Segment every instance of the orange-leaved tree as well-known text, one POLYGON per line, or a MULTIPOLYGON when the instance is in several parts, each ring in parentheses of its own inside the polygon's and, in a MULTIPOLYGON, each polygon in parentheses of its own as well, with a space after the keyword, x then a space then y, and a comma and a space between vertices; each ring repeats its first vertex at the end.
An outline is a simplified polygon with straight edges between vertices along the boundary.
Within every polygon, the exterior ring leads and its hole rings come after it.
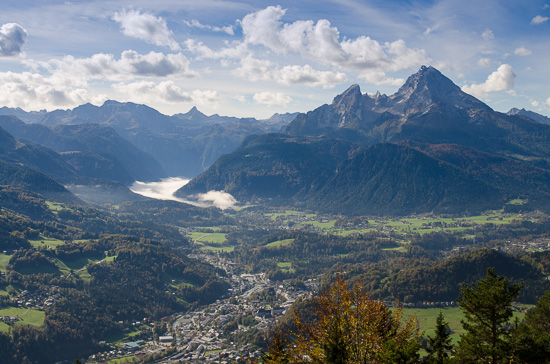
POLYGON ((402 321, 402 309, 398 308, 392 312, 383 302, 374 299, 357 284, 350 287, 345 283, 344 279, 340 277, 319 294, 316 300, 314 319, 309 322, 304 322, 299 315, 294 316, 294 331, 288 335, 277 335, 267 354, 263 358, 263 363, 325 363, 329 364, 398 363, 414 363, 419 361, 418 351, 420 347, 419 341, 420 335, 415 317, 407 321, 402 321))

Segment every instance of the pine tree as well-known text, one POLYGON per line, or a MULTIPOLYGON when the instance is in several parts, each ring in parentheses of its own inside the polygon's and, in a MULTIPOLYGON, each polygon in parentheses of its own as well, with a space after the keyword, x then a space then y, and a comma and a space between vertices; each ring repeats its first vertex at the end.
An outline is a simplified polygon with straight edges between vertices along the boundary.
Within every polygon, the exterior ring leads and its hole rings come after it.
POLYGON ((428 337, 428 345, 427 350, 429 354, 427 358, 428 363, 440 364, 447 363, 449 358, 449 354, 452 350, 453 346, 451 342, 450 331, 449 325, 444 319, 442 312, 440 311, 436 320, 435 337, 428 337))
POLYGON ((520 363, 550 363, 550 291, 547 291, 538 301, 534 309, 530 311, 526 314, 524 322, 518 325, 518 329, 515 336, 516 348, 515 352, 517 358, 520 363))
POLYGON ((513 317, 512 303, 519 294, 522 284, 511 284, 505 277, 495 275, 494 268, 488 268, 486 277, 470 286, 466 285, 461 289, 462 298, 457 299, 466 318, 461 322, 466 333, 461 336, 458 346, 456 358, 459 363, 488 363, 492 364, 509 362, 512 350, 511 345, 511 329, 507 322, 513 317))

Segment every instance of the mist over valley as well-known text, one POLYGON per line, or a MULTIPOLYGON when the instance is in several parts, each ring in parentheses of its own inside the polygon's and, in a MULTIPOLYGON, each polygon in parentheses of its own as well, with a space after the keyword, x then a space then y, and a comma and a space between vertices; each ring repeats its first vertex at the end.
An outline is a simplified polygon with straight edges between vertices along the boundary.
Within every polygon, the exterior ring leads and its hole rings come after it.
POLYGON ((550 108, 547 28, 550 24, 550 5, 538 0, 518 4, 510 0, 478 2, 323 2, 288 2, 266 6, 250 1, 124 3, 119 0, 75 2, 33 1, 3 3, 0 21, 0 358, 2 364, 222 363, 227 364, 310 363, 549 363, 550 352, 550 258, 550 108))

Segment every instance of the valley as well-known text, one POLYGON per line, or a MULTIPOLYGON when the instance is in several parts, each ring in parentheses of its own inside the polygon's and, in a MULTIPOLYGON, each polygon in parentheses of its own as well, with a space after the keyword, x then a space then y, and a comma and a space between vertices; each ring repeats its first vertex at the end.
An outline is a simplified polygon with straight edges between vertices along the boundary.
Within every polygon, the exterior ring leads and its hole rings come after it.
POLYGON ((420 67, 393 96, 363 94, 355 84, 331 102, 307 113, 277 115, 265 120, 204 115, 195 108, 184 114, 166 116, 145 105, 107 101, 101 106, 86 104, 71 110, 37 113, 2 108, 0 119, 0 342, 0 354, 14 363, 40 364, 74 360, 93 364, 131 362, 156 363, 239 363, 261 359, 278 332, 293 326, 293 314, 312 315, 312 301, 338 280, 360 287, 395 312, 404 309, 403 320, 416 313, 421 329, 433 334, 436 315, 440 309, 448 316, 455 345, 465 331, 459 323, 464 314, 459 306, 462 288, 484 278, 489 267, 513 283, 523 282, 512 309, 519 321, 550 288, 550 127, 525 112, 499 113, 465 92, 433 67, 420 67))

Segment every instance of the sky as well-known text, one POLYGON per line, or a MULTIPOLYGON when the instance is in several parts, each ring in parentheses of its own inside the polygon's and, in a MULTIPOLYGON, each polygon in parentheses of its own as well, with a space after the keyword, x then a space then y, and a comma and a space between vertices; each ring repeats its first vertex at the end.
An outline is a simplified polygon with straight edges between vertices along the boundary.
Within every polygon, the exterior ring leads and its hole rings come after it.
POLYGON ((4 2, 0 14, 0 106, 19 107, 27 111, 69 109, 85 103, 100 105, 107 99, 145 104, 169 115, 186 112, 194 106, 204 113, 241 117, 267 118, 275 113, 306 112, 326 103, 353 84, 359 84, 363 93, 395 93, 408 77, 424 65, 433 65, 464 90, 480 99, 497 111, 507 112, 512 107, 524 108, 550 116, 550 0, 431 0, 408 1, 386 0, 283 1, 155 0, 87 0, 83 1, 21 0, 4 2))

